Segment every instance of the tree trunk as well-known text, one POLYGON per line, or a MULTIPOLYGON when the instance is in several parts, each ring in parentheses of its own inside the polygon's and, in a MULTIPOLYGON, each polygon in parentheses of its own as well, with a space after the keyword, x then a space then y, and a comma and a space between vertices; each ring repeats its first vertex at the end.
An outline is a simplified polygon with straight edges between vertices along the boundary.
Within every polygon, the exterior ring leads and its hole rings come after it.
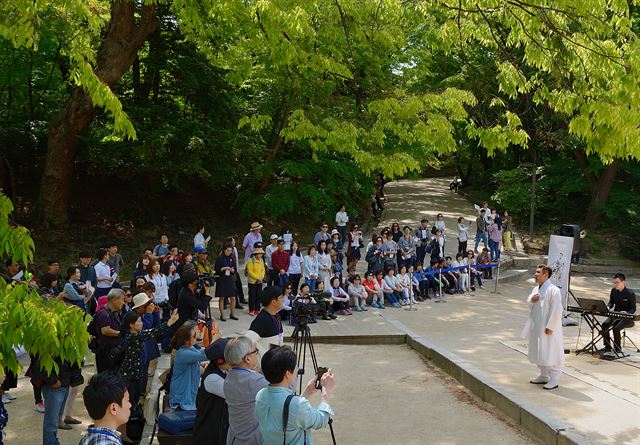
MULTIPOLYGON (((68 221, 72 186, 76 156, 80 145, 80 137, 85 133, 93 118, 95 110, 87 92, 80 87, 74 87, 63 107, 52 119, 49 126, 48 147, 39 200, 39 210, 42 222, 47 226, 64 226, 68 221)), ((138 50, 158 24, 155 5, 143 5, 138 23, 135 16, 137 3, 130 0, 113 0, 111 7, 111 20, 102 46, 98 53, 94 70, 98 78, 109 87, 113 86, 133 64, 138 50)))
MULTIPOLYGON (((266 158, 265 160, 267 164, 274 160, 278 152, 282 142, 282 137, 281 133, 284 128, 286 128, 291 111, 290 107, 285 102, 282 107, 282 113, 281 117, 273 122, 271 135, 266 158)), ((259 193, 263 193, 269 187, 271 176, 271 171, 267 168, 263 174, 259 188, 259 193)))
POLYGON ((619 159, 614 159, 611 163, 605 166, 605 168, 599 176, 596 186, 592 190, 591 202, 590 203, 585 220, 585 227, 594 229, 602 216, 602 208, 607 202, 616 177, 620 161, 619 159))

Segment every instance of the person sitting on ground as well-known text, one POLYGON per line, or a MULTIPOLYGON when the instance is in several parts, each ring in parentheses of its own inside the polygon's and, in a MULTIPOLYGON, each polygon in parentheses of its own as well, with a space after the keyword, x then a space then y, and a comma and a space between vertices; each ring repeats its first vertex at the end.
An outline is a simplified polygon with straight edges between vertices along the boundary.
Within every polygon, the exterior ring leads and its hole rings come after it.
POLYGON ((414 267, 411 263, 408 267, 407 273, 408 283, 411 302, 413 304, 419 303, 421 301, 418 287, 414 287, 412 279, 415 272, 414 267))
MULTIPOLYGON (((411 289, 411 281, 408 273, 407 272, 407 268, 404 264, 399 268, 399 272, 397 276, 398 283, 402 286, 402 300, 404 303, 404 305, 408 305, 410 303, 411 289)), ((412 303, 416 303, 415 299, 412 303)))
POLYGON ((424 271, 422 265, 418 264, 417 270, 413 271, 412 275, 412 279, 413 293, 417 301, 420 302, 424 301, 424 297, 423 292, 421 288, 421 282, 424 278, 424 271))
POLYGON ((83 391, 84 404, 89 415, 93 420, 93 425, 88 428, 87 432, 80 440, 78 445, 121 445, 122 441, 117 430, 129 420, 131 407, 126 382, 115 374, 110 372, 106 372, 93 375, 83 391))
MULTIPOLYGON (((292 308, 294 304, 317 304, 316 300, 311 296, 310 290, 310 286, 304 282, 302 286, 301 286, 299 295, 291 301, 292 308)), ((313 315, 308 316, 308 323, 311 324, 317 323, 317 318, 313 315)), ((290 325, 297 326, 298 321, 292 313, 290 320, 290 325)), ((331 319, 327 316, 326 311, 321 311, 321 314, 324 320, 328 320, 331 319)))
POLYGON ((257 343, 246 336, 241 336, 229 341, 225 348, 224 355, 225 362, 231 367, 224 382, 223 390, 228 408, 229 418, 229 425, 226 444, 263 445, 255 410, 255 400, 258 392, 268 385, 268 381, 257 371, 260 359, 257 343))
POLYGON ((457 285, 457 281, 455 276, 452 271, 447 271, 448 267, 446 258, 442 258, 438 263, 439 280, 442 280, 444 292, 448 294, 452 294, 455 290, 457 285))
POLYGON ((251 324, 249 329, 260 336, 261 349, 267 350, 271 344, 278 345, 283 345, 283 331, 282 324, 279 313, 283 306, 283 297, 281 288, 277 286, 267 286, 262 291, 260 295, 260 300, 263 307, 251 324))
POLYGON ((352 281, 348 288, 348 293, 351 298, 353 298, 354 306, 358 312, 367 311, 366 304, 367 292, 362 284, 360 275, 355 275, 352 279, 352 281))
POLYGON ((189 322, 179 327, 171 341, 171 347, 177 351, 173 363, 173 370, 171 379, 169 404, 172 409, 178 409, 186 411, 191 411, 196 410, 196 397, 200 379, 200 363, 208 360, 204 351, 197 346, 197 333, 195 323, 189 322))
POLYGON ((475 254, 473 250, 468 250, 466 258, 463 260, 465 265, 469 266, 471 278, 471 291, 476 291, 475 284, 475 280, 477 279, 479 287, 483 288, 481 276, 482 274, 479 269, 473 267, 476 263, 475 254))
POLYGON ((202 374, 196 400, 196 418, 191 441, 195 444, 222 445, 226 444, 229 422, 227 405, 225 401, 224 382, 230 367, 224 360, 224 350, 230 339, 220 338, 211 344, 205 351, 209 363, 202 374))
POLYGON ((366 291, 369 297, 371 297, 371 307, 382 309, 385 309, 384 302, 384 297, 382 289, 376 281, 372 272, 367 272, 365 275, 365 279, 363 283, 364 290, 366 291))
POLYGON ((333 314, 332 307, 332 303, 331 292, 325 290, 324 286, 324 282, 319 281, 317 285, 315 290, 311 293, 312 298, 316 301, 319 306, 321 314, 322 314, 323 320, 327 320, 327 316, 330 319, 335 319, 338 317, 333 314))
POLYGON ((330 418, 334 413, 329 404, 335 387, 335 380, 331 369, 321 376, 321 401, 316 410, 309 403, 308 398, 318 391, 315 386, 316 380, 314 375, 310 380, 301 396, 296 396, 291 388, 298 376, 296 371, 297 357, 293 350, 287 345, 269 350, 262 359, 262 368, 265 378, 269 381, 270 385, 260 390, 256 396, 256 403, 255 410, 264 444, 291 444, 312 443, 311 430, 324 428, 328 425, 330 418))
MULTIPOLYGON (((468 275, 466 267, 465 269, 458 269, 459 278, 458 285, 458 290, 462 293, 466 292, 468 288, 469 283, 468 282, 468 275)), ((451 266, 455 268, 460 267, 465 267, 462 253, 456 253, 456 260, 451 262, 451 266)))
POLYGON ((333 313, 338 312, 342 315, 350 315, 352 314, 351 310, 349 306, 349 296, 340 286, 340 279, 337 277, 332 277, 330 280, 331 290, 330 288, 331 296, 333 303, 333 313))
POLYGON ((383 290, 385 298, 393 307, 398 308, 402 307, 398 300, 401 300, 401 295, 402 289, 397 280, 394 267, 389 267, 386 271, 383 281, 383 290))
POLYGON ((431 260, 429 266, 425 270, 425 275, 428 280, 427 290, 430 288, 434 290, 435 296, 439 298, 441 295, 440 290, 442 286, 442 281, 439 280, 438 267, 438 260, 431 260))

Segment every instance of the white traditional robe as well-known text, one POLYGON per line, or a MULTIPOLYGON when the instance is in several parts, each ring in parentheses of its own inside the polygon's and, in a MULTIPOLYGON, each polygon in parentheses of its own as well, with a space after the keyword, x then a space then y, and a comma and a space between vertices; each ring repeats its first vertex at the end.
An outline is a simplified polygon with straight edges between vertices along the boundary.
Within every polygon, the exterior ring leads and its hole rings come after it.
POLYGON ((563 309, 561 293, 558 287, 552 284, 551 280, 547 280, 541 287, 537 286, 533 289, 527 300, 530 307, 530 314, 522 334, 523 338, 529 338, 528 357, 530 362, 540 366, 546 366, 561 367, 564 363, 564 352, 562 322, 563 309), (530 298, 539 293, 540 297, 537 302, 532 303, 530 298), (547 327, 554 332, 550 335, 544 334, 547 327))

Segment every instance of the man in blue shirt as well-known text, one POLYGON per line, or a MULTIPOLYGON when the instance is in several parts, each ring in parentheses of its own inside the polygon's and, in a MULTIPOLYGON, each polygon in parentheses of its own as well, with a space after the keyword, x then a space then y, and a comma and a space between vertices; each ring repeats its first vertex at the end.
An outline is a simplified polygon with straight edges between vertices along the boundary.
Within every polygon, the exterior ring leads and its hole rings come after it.
POLYGON ((299 396, 295 396, 291 388, 297 377, 296 355, 289 346, 281 346, 269 350, 263 357, 261 363, 263 373, 270 385, 260 390, 256 397, 256 413, 264 445, 279 445, 283 443, 294 445, 313 445, 311 430, 325 428, 334 412, 329 405, 336 383, 331 370, 327 371, 321 378, 322 387, 320 404, 315 410, 307 399, 318 391, 315 387, 315 375, 309 382, 303 393, 299 396), (288 414, 286 422, 286 432, 283 417, 285 405, 289 398, 288 414))

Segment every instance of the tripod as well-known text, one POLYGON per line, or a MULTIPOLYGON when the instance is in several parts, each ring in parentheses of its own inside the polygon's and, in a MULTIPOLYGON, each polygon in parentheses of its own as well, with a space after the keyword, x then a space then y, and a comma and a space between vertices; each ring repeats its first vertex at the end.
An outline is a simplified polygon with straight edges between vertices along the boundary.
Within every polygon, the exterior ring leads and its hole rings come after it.
MULTIPOLYGON (((317 375, 318 365, 310 329, 308 325, 308 319, 304 317, 300 317, 291 337, 294 339, 294 352, 297 358, 298 375, 299 383, 299 389, 298 393, 302 394, 303 381, 302 377, 305 373, 307 349, 309 350, 314 371, 317 375)), ((336 445, 336 440, 333 425, 333 419, 330 417, 328 422, 331 434, 333 445, 336 445)))

